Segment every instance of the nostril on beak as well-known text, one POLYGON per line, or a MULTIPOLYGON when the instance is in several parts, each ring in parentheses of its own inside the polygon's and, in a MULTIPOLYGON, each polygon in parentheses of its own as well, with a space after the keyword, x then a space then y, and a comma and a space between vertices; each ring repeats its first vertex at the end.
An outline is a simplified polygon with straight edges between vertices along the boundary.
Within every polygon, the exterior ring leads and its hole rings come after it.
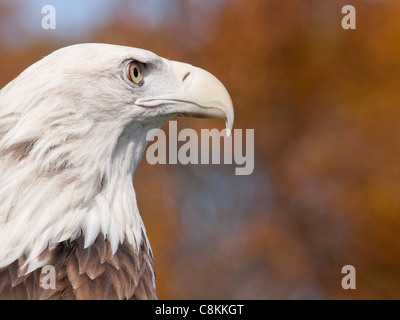
POLYGON ((187 72, 184 76, 182 82, 183 82, 189 77, 190 73, 191 72, 187 72))

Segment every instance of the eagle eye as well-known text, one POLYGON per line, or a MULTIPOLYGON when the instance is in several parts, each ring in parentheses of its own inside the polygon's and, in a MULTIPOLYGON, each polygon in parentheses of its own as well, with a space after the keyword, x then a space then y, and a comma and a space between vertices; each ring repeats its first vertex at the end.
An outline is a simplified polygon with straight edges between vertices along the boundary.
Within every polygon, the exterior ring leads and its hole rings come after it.
POLYGON ((136 61, 132 61, 126 65, 126 75, 128 79, 132 82, 136 84, 138 84, 141 82, 142 78, 142 73, 141 66, 136 61))

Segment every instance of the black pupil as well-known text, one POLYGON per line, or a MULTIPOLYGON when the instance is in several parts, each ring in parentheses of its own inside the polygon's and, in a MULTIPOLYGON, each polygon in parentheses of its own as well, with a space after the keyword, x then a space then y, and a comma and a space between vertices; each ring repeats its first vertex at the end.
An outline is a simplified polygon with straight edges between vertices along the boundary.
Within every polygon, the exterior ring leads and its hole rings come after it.
POLYGON ((137 78, 139 73, 138 69, 135 67, 133 71, 134 77, 137 78))

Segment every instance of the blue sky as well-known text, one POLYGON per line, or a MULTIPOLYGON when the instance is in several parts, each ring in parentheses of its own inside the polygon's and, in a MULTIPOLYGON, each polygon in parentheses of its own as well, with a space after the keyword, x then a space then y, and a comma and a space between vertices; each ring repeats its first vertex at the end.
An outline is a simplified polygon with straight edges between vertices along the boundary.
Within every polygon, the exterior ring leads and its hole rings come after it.
MULTIPOLYGON (((64 40, 69 38, 78 41, 84 39, 89 35, 92 30, 106 23, 112 17, 114 12, 123 4, 128 13, 125 17, 143 23, 151 27, 162 27, 160 24, 168 14, 175 4, 180 3, 176 0, 1 0, 17 8, 16 14, 4 19, 0 23, 0 41, 3 40, 8 45, 15 46, 19 46, 38 37, 44 38, 49 37, 64 40), (56 30, 42 30, 42 19, 46 16, 42 12, 42 8, 47 5, 52 5, 56 10, 56 30)), ((226 0, 188 0, 184 3, 189 5, 190 9, 190 13, 193 17, 193 23, 196 23, 196 18, 203 22, 207 20, 204 26, 203 33, 207 33, 207 29, 212 25, 212 18, 219 10, 221 6, 226 0)))
MULTIPOLYGON (((42 7, 46 5, 52 5, 56 8, 57 16, 57 29, 63 33, 73 33, 89 29, 105 20, 106 22, 110 11, 114 10, 118 6, 119 1, 111 0, 47 0, 12 0, 14 2, 19 2, 21 9, 21 16, 24 20, 24 24, 29 28, 37 24, 38 30, 41 25, 41 21, 44 15, 41 12, 42 7)), ((131 1, 132 10, 135 4, 150 22, 155 23, 161 19, 168 5, 172 1, 166 0, 150 0, 142 1, 131 1)))
MULTIPOLYGON (((56 31, 48 31, 49 35, 51 32, 58 37, 73 37, 75 38, 87 35, 95 27, 107 22, 111 14, 119 5, 121 1, 111 0, 28 0, 4 0, 12 5, 17 6, 18 10, 16 16, 1 22, 3 35, 7 32, 6 39, 12 42, 16 41, 16 36, 23 41, 27 38, 31 38, 44 33, 41 25, 42 19, 46 15, 42 13, 42 8, 47 5, 51 5, 55 7, 56 11, 56 31)), ((151 25, 155 25, 160 22, 173 1, 171 0, 140 0, 136 1, 127 2, 133 15, 139 14, 143 21, 151 25)))

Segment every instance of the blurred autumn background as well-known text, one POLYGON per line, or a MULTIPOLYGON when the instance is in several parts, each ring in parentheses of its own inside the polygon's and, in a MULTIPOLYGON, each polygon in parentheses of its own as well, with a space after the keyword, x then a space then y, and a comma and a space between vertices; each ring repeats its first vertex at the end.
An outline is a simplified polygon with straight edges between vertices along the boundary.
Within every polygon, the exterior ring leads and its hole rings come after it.
MULTIPOLYGON (((250 176, 235 176, 234 165, 149 165, 144 159, 136 172, 134 183, 140 209, 154 253, 159 294, 161 299, 400 299, 400 1, 242 0, 166 0, 134 1, 76 0, 68 1, 36 0, 0 0, 0 86, 4 86, 28 66, 59 47, 81 42, 101 42, 145 48, 170 59, 186 62, 208 70, 219 78, 230 92, 235 108, 235 129, 255 129, 255 169, 250 176), (341 28, 342 6, 352 4, 357 9, 357 30, 345 30, 341 28), (41 29, 42 6, 55 5, 57 30, 41 29), (342 267, 349 264, 356 268, 356 290, 342 290, 342 267)), ((179 128, 223 128, 223 120, 178 119, 179 128)), ((168 132, 168 123, 162 128, 168 132)))

